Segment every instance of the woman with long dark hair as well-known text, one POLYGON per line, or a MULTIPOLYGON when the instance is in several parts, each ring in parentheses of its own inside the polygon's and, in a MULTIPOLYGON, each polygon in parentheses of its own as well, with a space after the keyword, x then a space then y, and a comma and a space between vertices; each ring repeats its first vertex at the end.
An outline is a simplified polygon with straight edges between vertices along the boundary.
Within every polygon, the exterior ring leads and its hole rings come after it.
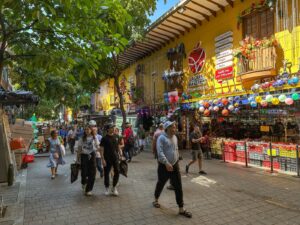
POLYGON ((91 196, 95 180, 96 174, 96 151, 98 150, 99 146, 99 142, 95 135, 95 134, 92 127, 86 127, 84 131, 84 133, 78 144, 78 153, 80 157, 81 163, 81 178, 82 188, 86 196, 91 196))

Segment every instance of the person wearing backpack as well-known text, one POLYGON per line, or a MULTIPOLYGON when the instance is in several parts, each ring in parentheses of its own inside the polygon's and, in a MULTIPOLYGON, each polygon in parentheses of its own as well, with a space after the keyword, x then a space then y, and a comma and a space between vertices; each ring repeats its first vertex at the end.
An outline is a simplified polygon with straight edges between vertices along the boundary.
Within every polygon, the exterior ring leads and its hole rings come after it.
POLYGON ((133 151, 135 139, 134 141, 134 134, 132 129, 132 125, 131 124, 127 122, 126 124, 126 128, 123 135, 125 145, 124 149, 126 160, 129 162, 131 162, 133 151))

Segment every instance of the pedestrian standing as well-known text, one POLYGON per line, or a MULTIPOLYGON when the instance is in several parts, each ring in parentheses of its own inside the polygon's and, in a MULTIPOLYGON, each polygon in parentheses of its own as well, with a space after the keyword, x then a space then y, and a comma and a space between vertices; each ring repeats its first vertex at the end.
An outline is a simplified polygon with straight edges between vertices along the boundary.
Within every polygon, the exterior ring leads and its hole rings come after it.
POLYGON ((142 151, 144 150, 145 142, 146 134, 145 130, 142 123, 141 125, 140 123, 137 133, 138 136, 139 150, 142 151))
POLYGON ((190 172, 189 171, 189 167, 198 160, 199 172, 199 174, 205 175, 207 174, 203 169, 202 171, 203 159, 203 154, 201 146, 201 142, 204 142, 204 139, 201 134, 200 129, 198 126, 195 126, 193 131, 190 135, 190 139, 192 144, 192 159, 186 167, 186 173, 190 172))
POLYGON ((75 127, 71 127, 71 129, 69 131, 67 136, 69 145, 70 146, 70 150, 72 154, 74 154, 74 150, 76 139, 77 132, 77 128, 74 126, 75 127))
POLYGON ((91 196, 95 180, 96 174, 96 152, 99 148, 99 144, 98 140, 94 134, 93 129, 93 128, 89 126, 85 128, 83 135, 80 139, 78 143, 78 151, 77 153, 80 158, 81 164, 81 180, 82 188, 86 196, 91 196))
POLYGON ((189 218, 193 217, 191 213, 184 209, 183 195, 181 177, 179 165, 179 161, 178 142, 176 135, 176 127, 175 122, 168 121, 164 123, 164 128, 165 132, 160 135, 157 141, 158 168, 158 183, 157 181, 154 197, 155 195, 155 201, 153 202, 153 206, 160 209, 160 203, 159 205, 158 200, 165 185, 169 178, 170 179, 175 189, 176 201, 179 208, 179 215, 181 215, 189 218))
POLYGON ((118 183, 119 179, 119 146, 118 139, 115 134, 115 128, 114 124, 108 124, 107 126, 106 124, 107 134, 102 138, 100 146, 100 151, 102 159, 102 164, 104 168, 104 179, 105 191, 105 195, 109 195, 110 193, 115 196, 118 196, 119 194, 116 187, 118 183), (113 167, 114 172, 113 179, 113 186, 111 190, 109 190, 110 182, 110 171, 113 167))
POLYGON ((64 165, 65 163, 62 152, 61 147, 62 144, 58 137, 58 133, 56 130, 52 130, 50 134, 50 138, 48 139, 49 143, 50 154, 49 158, 49 162, 47 166, 47 167, 51 168, 51 179, 55 179, 56 174, 57 176, 58 165, 64 165))
POLYGON ((124 137, 124 141, 125 145, 124 149, 126 160, 129 162, 131 162, 133 153, 134 143, 135 142, 134 138, 134 134, 132 129, 132 125, 131 124, 127 122, 125 125, 126 125, 126 129, 125 129, 123 137, 124 137))

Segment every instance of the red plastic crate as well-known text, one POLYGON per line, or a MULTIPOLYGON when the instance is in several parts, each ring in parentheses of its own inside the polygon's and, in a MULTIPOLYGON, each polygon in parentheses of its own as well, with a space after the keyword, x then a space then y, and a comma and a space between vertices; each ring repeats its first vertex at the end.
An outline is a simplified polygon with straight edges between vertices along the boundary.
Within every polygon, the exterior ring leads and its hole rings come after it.
POLYGON ((24 155, 23 162, 26 163, 30 163, 34 162, 34 155, 31 155, 27 154, 29 155, 24 155))
MULTIPOLYGON (((270 168, 271 166, 271 162, 269 161, 263 161, 263 167, 265 167, 270 168)), ((280 163, 278 162, 273 162, 273 168, 276 169, 280 169, 280 163)))
POLYGON ((225 160, 228 161, 236 161, 236 153, 234 152, 228 152, 226 151, 224 152, 225 156, 225 160))

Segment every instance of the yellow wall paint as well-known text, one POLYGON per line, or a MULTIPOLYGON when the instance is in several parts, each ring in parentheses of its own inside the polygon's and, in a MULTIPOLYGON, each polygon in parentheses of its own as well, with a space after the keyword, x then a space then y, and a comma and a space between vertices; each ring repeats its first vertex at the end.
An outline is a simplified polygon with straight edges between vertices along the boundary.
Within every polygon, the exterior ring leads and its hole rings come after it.
MULTIPOLYGON (((236 89, 242 91, 243 88, 237 79, 233 80, 228 80, 228 84, 224 83, 223 87, 213 79, 215 75, 215 37, 228 31, 233 31, 233 47, 234 49, 239 47, 239 43, 242 39, 242 25, 238 30, 237 25, 237 16, 244 10, 250 7, 252 3, 257 3, 261 0, 244 0, 243 2, 235 0, 234 9, 227 5, 225 13, 219 10, 217 17, 210 16, 210 21, 203 21, 202 26, 197 26, 196 29, 191 28, 190 32, 177 39, 169 45, 154 53, 150 56, 137 62, 123 72, 127 76, 131 74, 134 75, 134 71, 138 64, 145 64, 145 73, 143 77, 144 81, 144 94, 146 104, 153 104, 153 79, 152 73, 156 71, 156 98, 161 104, 163 101, 163 95, 165 84, 161 77, 162 77, 163 71, 169 68, 169 62, 166 55, 169 48, 173 48, 183 41, 185 45, 187 55, 189 54, 197 43, 201 41, 203 47, 206 51, 207 58, 205 66, 202 72, 206 77, 212 94, 214 87, 218 95, 221 95, 222 91, 228 92, 228 86, 233 95, 236 89)), ((291 73, 294 73, 298 71, 299 63, 298 59, 300 50, 300 26, 291 32, 285 31, 275 34, 282 48, 282 53, 293 65, 291 73), (297 34, 297 43, 292 43, 292 35, 297 34)), ((185 59, 183 64, 185 73, 184 86, 187 87, 188 80, 194 75, 189 73, 187 59, 185 59)), ((282 71, 282 68, 277 68, 281 71, 282 71)), ((236 60, 234 62, 236 65, 236 60)))
POLYGON ((111 103, 111 98, 114 98, 114 86, 113 79, 109 79, 100 83, 100 93, 96 93, 95 98, 95 108, 96 112, 103 111, 108 111, 114 108, 113 104, 112 106, 111 103))

